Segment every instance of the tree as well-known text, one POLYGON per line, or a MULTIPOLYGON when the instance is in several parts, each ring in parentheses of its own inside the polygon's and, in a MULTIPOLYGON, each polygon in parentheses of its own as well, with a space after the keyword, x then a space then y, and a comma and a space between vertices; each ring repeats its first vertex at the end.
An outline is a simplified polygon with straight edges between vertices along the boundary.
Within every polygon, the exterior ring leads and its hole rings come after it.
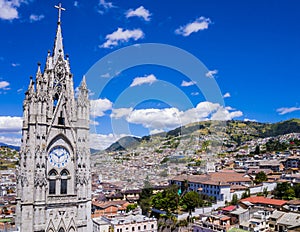
POLYGON ((255 148, 254 154, 260 154, 260 146, 258 144, 255 148))
POLYGON ((188 210, 189 214, 190 216, 193 210, 201 204, 202 204, 200 196, 197 192, 193 191, 189 191, 191 192, 187 192, 182 198, 181 201, 181 205, 188 210))
POLYGON ((265 198, 266 197, 268 196, 268 188, 266 186, 263 190, 263 194, 265 198))
POLYGON ((187 192, 189 187, 189 183, 187 179, 186 178, 183 182, 183 184, 181 186, 181 194, 182 196, 187 192))
POLYGON ((241 197, 242 199, 250 197, 250 190, 248 189, 244 192, 243 192, 241 197))
POLYGON ((276 187, 273 192, 273 193, 276 198, 283 199, 291 199, 295 197, 295 192, 293 188, 292 188, 290 183, 286 182, 281 182, 283 183, 278 183, 276 187))
POLYGON ((129 204, 128 206, 127 204, 126 211, 127 213, 137 208, 137 204, 129 204))
POLYGON ((231 205, 237 205, 238 201, 238 199, 237 194, 233 194, 232 198, 231 205))
POLYGON ((151 201, 153 207, 157 209, 162 210, 166 212, 167 216, 169 216, 174 212, 177 210, 179 201, 178 188, 176 185, 172 185, 167 188, 162 192, 157 193, 156 195, 152 196, 151 201))
POLYGON ((294 184, 293 187, 295 194, 296 199, 297 198, 300 198, 300 184, 298 183, 299 184, 294 184))
POLYGON ((291 200, 295 198, 295 192, 293 188, 288 188, 290 189, 287 189, 283 197, 284 200, 291 200))
POLYGON ((257 184, 259 184, 263 182, 263 181, 267 181, 268 178, 267 177, 266 173, 262 171, 256 174, 254 182, 257 184))
POLYGON ((146 180, 144 182, 144 188, 143 188, 138 202, 142 210, 142 214, 145 215, 150 211, 151 207, 151 198, 153 194, 153 189, 147 177, 146 180))

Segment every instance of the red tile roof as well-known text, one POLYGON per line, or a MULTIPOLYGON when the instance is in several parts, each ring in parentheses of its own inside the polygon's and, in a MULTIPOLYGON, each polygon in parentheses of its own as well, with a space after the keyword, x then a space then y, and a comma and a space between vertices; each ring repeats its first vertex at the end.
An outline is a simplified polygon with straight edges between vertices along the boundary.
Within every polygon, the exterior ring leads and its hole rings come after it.
POLYGON ((228 212, 232 211, 236 209, 236 206, 232 205, 222 208, 223 211, 228 211, 228 212))
POLYGON ((260 196, 256 196, 254 197, 249 197, 241 200, 241 202, 245 202, 247 201, 253 204, 263 204, 267 205, 282 206, 288 202, 285 200, 281 200, 268 198, 260 196))

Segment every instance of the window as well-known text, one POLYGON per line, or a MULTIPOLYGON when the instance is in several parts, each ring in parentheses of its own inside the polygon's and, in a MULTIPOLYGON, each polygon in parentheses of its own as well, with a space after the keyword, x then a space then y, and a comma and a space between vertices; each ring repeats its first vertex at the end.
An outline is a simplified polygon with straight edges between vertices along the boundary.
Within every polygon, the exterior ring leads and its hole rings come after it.
POLYGON ((64 169, 65 170, 62 170, 60 174, 61 174, 61 181, 60 194, 67 194, 68 177, 68 173, 69 175, 68 171, 64 169))
POLYGON ((56 180, 57 172, 55 170, 51 170, 49 173, 49 194, 56 194, 56 180))
POLYGON ((49 183, 49 194, 55 194, 56 192, 56 180, 50 180, 49 183))
POLYGON ((66 231, 62 228, 60 228, 58 232, 64 232, 66 231))

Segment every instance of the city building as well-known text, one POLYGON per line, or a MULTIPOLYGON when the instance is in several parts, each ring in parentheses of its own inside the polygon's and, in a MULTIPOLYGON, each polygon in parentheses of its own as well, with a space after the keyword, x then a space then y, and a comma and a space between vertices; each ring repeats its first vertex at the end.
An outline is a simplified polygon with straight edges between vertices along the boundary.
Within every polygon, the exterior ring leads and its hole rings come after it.
POLYGON ((188 191, 194 191, 208 196, 213 197, 218 201, 225 202, 225 201, 229 202, 232 198, 231 193, 231 186, 244 186, 249 187, 252 182, 248 175, 242 173, 238 173, 233 171, 220 171, 222 172, 217 172, 200 175, 183 175, 177 176, 168 181, 171 184, 175 184, 184 189, 184 183, 187 182, 188 184, 188 191))
POLYGON ((61 25, 61 13, 63 9, 60 4, 55 6, 58 10, 58 20, 55 40, 52 55, 49 51, 43 73, 39 63, 36 75, 35 81, 31 78, 23 104, 23 117, 22 142, 17 180, 17 211, 16 224, 21 232, 35 232, 39 231, 52 232, 81 232, 92 231, 91 208, 91 183, 89 137, 89 108, 88 91, 84 77, 79 88, 77 100, 75 97, 73 83, 73 75, 70 70, 69 57, 64 55, 61 25))
POLYGON ((130 214, 132 215, 120 215, 112 218, 106 217, 93 218, 93 232, 108 232, 112 231, 117 232, 133 232, 131 231, 140 232, 157 232, 157 219, 155 218, 151 218, 141 215, 136 215, 130 214))

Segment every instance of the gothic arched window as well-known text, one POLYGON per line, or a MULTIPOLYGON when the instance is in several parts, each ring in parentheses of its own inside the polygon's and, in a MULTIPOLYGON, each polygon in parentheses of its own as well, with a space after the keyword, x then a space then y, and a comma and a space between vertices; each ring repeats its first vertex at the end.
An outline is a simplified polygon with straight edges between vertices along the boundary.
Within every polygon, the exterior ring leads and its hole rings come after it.
POLYGON ((48 177, 49 175, 49 194, 56 194, 56 182, 57 174, 58 174, 56 170, 54 170, 54 169, 50 171, 48 177))
POLYGON ((66 169, 62 170, 60 174, 61 176, 61 181, 60 194, 67 194, 67 192, 68 178, 69 172, 66 169))
POLYGON ((58 232, 64 232, 66 231, 62 228, 60 228, 58 232))

